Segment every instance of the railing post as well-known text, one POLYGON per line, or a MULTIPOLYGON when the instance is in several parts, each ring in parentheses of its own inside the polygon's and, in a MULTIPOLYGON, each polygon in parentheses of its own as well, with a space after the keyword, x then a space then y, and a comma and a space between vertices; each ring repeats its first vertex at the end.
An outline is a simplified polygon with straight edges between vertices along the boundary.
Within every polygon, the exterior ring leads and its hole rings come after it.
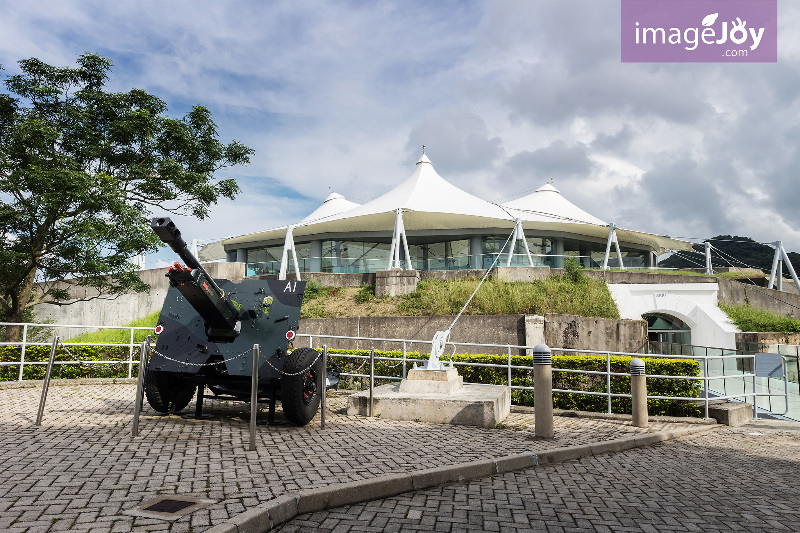
POLYGON ((705 414, 704 419, 709 419, 709 385, 710 383, 708 373, 708 355, 704 356, 704 392, 705 414))
POLYGON ((611 378, 611 371, 610 352, 607 352, 606 370, 607 372, 606 376, 607 396, 607 413, 610 414, 612 413, 611 378))
POLYGON ((632 422, 634 427, 639 427, 644 428, 648 427, 647 389, 646 384, 646 376, 645 363, 642 359, 634 358, 630 363, 631 396, 632 400, 632 422))
POLYGON ((374 359, 375 351, 373 347, 370 351, 370 365, 369 388, 369 416, 372 417, 373 415, 374 385, 374 359))
POLYGON ((23 381, 23 373, 25 357, 26 350, 27 334, 27 324, 23 324, 23 328, 22 343, 21 348, 21 352, 20 367, 19 372, 18 381, 23 381))
POLYGON ((37 426, 41 426, 41 422, 44 410, 49 387, 50 380, 56 352, 60 340, 58 336, 55 336, 53 340, 48 364, 43 384, 42 394, 35 424, 37 426))
POLYGON ((534 428, 536 437, 545 438, 553 438, 554 434, 553 425, 552 367, 551 349, 545 344, 539 344, 534 347, 533 354, 534 382, 534 428))
POLYGON ((321 385, 321 413, 320 417, 321 423, 321 429, 325 429, 326 400, 327 376, 327 345, 323 344, 322 351, 322 360, 321 385))
POLYGON ((257 403, 258 385, 258 370, 260 358, 260 348, 258 344, 254 344, 252 351, 252 375, 251 398, 250 434, 249 447, 249 451, 254 451, 256 448, 256 420, 258 407, 257 403))
POLYGON ((402 376, 404 380, 407 376, 407 363, 406 361, 407 357, 407 353, 406 342, 407 341, 403 340, 403 351, 402 358, 403 356, 402 376))
POLYGON ((129 356, 129 365, 128 378, 132 377, 133 354, 134 336, 134 330, 132 326, 130 329, 130 333, 129 356))
POLYGON ((144 381, 151 337, 147 336, 146 340, 141 343, 140 348, 140 358, 137 376, 137 384, 135 401, 134 414, 132 425, 132 436, 134 437, 138 436, 139 430, 139 419, 143 403, 144 389, 144 381))
POLYGON ((511 387, 512 385, 512 379, 511 358, 511 346, 508 346, 508 353, 507 357, 508 363, 507 374, 508 386, 511 387))
POLYGON ((752 372, 753 376, 752 380, 753 390, 753 419, 756 420, 758 419, 757 406, 757 397, 758 399, 757 390, 756 357, 756 355, 754 352, 753 357, 753 361, 752 372))

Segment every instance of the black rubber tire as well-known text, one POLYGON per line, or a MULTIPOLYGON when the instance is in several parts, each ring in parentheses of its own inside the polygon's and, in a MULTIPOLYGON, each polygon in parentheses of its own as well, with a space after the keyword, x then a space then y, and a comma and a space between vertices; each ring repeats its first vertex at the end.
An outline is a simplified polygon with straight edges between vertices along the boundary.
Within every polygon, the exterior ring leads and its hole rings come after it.
POLYGON ((283 370, 287 374, 294 374, 307 368, 306 372, 298 375, 284 375, 281 380, 281 401, 284 414, 287 420, 294 424, 301 426, 306 425, 315 415, 320 405, 320 395, 318 377, 322 371, 322 359, 316 351, 310 348, 298 348, 287 356, 283 370))
POLYGON ((151 407, 162 413, 169 414, 177 413, 184 409, 191 401, 196 391, 196 385, 185 381, 176 375, 155 370, 150 370, 145 373, 144 382, 145 395, 151 407))

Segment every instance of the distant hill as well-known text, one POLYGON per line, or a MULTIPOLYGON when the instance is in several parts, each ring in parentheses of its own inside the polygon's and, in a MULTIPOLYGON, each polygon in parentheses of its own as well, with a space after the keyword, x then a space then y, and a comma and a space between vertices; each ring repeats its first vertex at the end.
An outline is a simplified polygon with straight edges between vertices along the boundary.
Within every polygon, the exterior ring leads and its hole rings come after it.
MULTIPOLYGON (((774 253, 774 247, 759 243, 748 237, 725 235, 720 235, 707 240, 718 250, 712 250, 712 265, 716 267, 757 267, 767 273, 771 270, 774 253)), ((693 246, 698 253, 684 252, 674 254, 658 264, 666 268, 697 268, 705 266, 704 247, 701 243, 693 246)), ((796 271, 800 270, 800 254, 787 251, 790 260, 796 271)), ((784 276, 788 278, 788 272, 784 268, 784 276)))

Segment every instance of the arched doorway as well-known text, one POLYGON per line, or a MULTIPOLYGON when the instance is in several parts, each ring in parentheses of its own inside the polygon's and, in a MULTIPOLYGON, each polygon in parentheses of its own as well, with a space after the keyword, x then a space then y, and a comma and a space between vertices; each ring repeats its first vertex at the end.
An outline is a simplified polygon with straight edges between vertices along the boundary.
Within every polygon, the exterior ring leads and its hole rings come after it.
POLYGON ((644 314, 642 318, 646 320, 648 324, 648 341, 653 342, 686 345, 691 345, 691 329, 685 322, 675 317, 661 313, 644 314))

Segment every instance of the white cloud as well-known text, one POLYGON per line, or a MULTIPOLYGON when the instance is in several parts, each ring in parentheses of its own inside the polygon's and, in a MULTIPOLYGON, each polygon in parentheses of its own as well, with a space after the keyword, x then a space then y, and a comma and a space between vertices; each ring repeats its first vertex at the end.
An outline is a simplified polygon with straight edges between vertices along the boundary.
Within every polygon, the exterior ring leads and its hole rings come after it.
POLYGON ((784 240, 788 249, 800 250, 797 167, 800 162, 799 36, 792 30, 800 18, 800 7, 784 2, 779 5, 779 60, 777 64, 622 64, 619 57, 619 2, 544 0, 533 2, 411 2, 344 3, 171 1, 137 3, 66 0, 7 5, 0 23, 0 63, 11 73, 18 59, 33 57, 58 65, 72 64, 85 51, 105 54, 116 63, 109 86, 118 91, 139 86, 165 99, 175 114, 197 103, 210 107, 224 139, 237 139, 257 150, 250 167, 231 169, 244 189, 238 200, 214 207, 209 221, 181 220, 185 233, 210 238, 261 230, 299 220, 317 206, 331 189, 361 203, 374 198, 409 176, 423 142, 439 174, 466 190, 492 200, 537 188, 552 176, 564 195, 596 216, 647 231, 705 237, 718 233, 749 235, 759 240, 784 240))

